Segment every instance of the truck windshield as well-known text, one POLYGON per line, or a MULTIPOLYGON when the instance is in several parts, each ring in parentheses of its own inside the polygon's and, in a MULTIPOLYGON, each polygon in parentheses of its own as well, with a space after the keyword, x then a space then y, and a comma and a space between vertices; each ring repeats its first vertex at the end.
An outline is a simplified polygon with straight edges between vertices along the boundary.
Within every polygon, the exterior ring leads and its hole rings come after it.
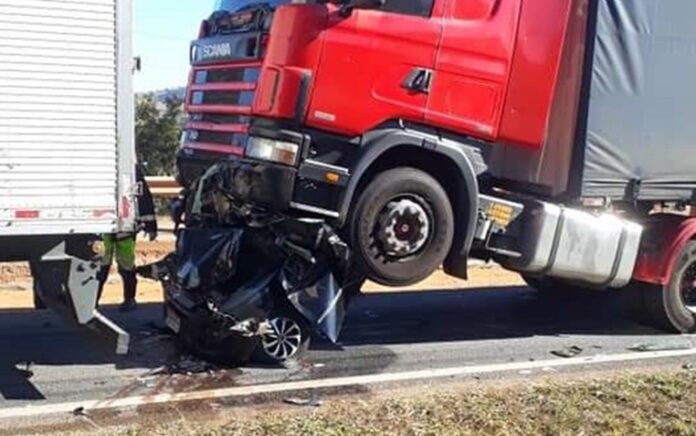
POLYGON ((230 12, 235 12, 257 6, 267 5, 274 8, 282 4, 288 3, 292 0, 216 0, 215 10, 218 11, 224 10, 230 12))

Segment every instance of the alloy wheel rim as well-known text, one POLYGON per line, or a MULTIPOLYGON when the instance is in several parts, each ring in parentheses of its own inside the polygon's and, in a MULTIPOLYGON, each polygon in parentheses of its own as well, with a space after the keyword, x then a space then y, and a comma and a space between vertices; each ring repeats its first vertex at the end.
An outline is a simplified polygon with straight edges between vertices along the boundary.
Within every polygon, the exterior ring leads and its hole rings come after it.
POLYGON ((387 204, 379 215, 377 226, 377 238, 385 254, 390 257, 399 259, 415 255, 426 245, 431 233, 432 225, 430 214, 422 204, 415 199, 404 197, 392 201, 387 204))
POLYGON ((299 324, 294 320, 284 317, 278 317, 270 320, 271 331, 262 336, 262 345, 265 352, 268 356, 277 361, 284 361, 293 358, 298 352, 302 343, 302 330, 299 324))

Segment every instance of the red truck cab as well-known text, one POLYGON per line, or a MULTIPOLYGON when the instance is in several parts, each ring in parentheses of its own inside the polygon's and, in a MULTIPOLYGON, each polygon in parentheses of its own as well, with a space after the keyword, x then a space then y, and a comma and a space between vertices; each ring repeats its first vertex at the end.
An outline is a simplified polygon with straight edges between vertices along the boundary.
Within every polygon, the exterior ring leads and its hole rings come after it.
MULTIPOLYGON (((324 2, 309 3, 220 1, 217 12, 201 26, 201 38, 192 45, 192 73, 185 106, 191 118, 185 130, 181 162, 183 179, 192 180, 214 159, 241 158, 253 163, 256 183, 244 189, 252 201, 285 211, 292 210, 317 214, 345 224, 361 192, 378 167, 399 166, 423 170, 436 180, 448 197, 456 197, 449 210, 438 211, 449 217, 443 242, 422 270, 407 262, 410 272, 374 277, 384 282, 409 282, 422 278, 448 254, 450 269, 455 272, 470 249, 478 210, 478 177, 487 172, 487 142, 539 150, 547 139, 552 100, 561 63, 561 54, 574 1, 477 0, 462 2, 451 0, 387 1, 381 6, 362 1, 362 7, 324 2)), ((436 231, 437 211, 430 211, 427 201, 398 201, 374 217, 384 223, 378 245, 391 245, 388 256, 412 257, 428 245, 422 234, 436 231)))
MULTIPOLYGON (((625 108, 640 106, 625 96, 651 99, 654 91, 634 83, 651 74, 631 73, 632 68, 659 68, 660 62, 632 62, 641 57, 611 35, 633 36, 635 16, 649 16, 657 22, 669 14, 650 13, 646 1, 610 0, 399 0, 274 1, 219 0, 214 14, 204 22, 191 50, 192 71, 186 98, 187 121, 179 161, 181 181, 187 186, 215 163, 227 165, 232 195, 241 202, 282 215, 321 217, 341 232, 356 253, 360 267, 372 279, 387 285, 404 285, 422 280, 442 264, 448 273, 466 278, 467 260, 471 254, 500 261, 504 266, 531 276, 569 280, 598 288, 623 287, 633 278, 643 229, 632 221, 644 221, 655 202, 685 206, 696 201, 695 168, 671 165, 679 176, 665 177, 666 166, 649 170, 656 158, 642 158, 657 149, 650 133, 615 132, 625 108), (609 102, 604 113, 593 101, 609 102), (631 152, 633 142, 645 148, 631 152), (616 144, 630 151, 616 153, 616 144)), ((669 161, 677 163, 684 141, 672 139, 669 161)), ((636 114, 647 127, 661 114, 636 114)), ((689 69, 686 65, 662 73, 667 84, 674 72, 689 69)), ((660 284, 665 284, 671 265, 660 269, 660 284)), ((669 38, 655 25, 654 40, 669 38)), ((652 271, 642 260, 637 271, 652 271)), ((683 56, 674 56, 669 62, 679 63, 683 56)), ((678 126, 687 135, 688 123, 678 126)))

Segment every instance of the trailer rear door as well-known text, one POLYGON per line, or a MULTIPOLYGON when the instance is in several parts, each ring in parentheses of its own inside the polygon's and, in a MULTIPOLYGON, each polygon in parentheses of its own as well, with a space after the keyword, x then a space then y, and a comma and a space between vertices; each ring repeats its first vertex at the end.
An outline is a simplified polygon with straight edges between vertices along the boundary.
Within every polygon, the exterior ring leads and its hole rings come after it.
POLYGON ((106 233, 130 229, 133 223, 133 171, 134 163, 132 90, 131 85, 130 0, 0 0, 0 236, 88 233, 106 233))

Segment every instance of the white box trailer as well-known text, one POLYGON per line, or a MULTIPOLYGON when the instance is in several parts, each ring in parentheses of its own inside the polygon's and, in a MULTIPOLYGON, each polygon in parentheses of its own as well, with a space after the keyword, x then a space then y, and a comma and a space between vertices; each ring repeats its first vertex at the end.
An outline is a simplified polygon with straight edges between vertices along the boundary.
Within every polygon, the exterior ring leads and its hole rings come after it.
POLYGON ((65 312, 78 323, 115 333, 119 353, 127 349, 127 336, 96 312, 96 264, 89 244, 98 234, 132 231, 135 223, 135 165, 133 92, 132 87, 131 0, 0 0, 0 261, 30 261, 39 293, 47 305, 65 312))

